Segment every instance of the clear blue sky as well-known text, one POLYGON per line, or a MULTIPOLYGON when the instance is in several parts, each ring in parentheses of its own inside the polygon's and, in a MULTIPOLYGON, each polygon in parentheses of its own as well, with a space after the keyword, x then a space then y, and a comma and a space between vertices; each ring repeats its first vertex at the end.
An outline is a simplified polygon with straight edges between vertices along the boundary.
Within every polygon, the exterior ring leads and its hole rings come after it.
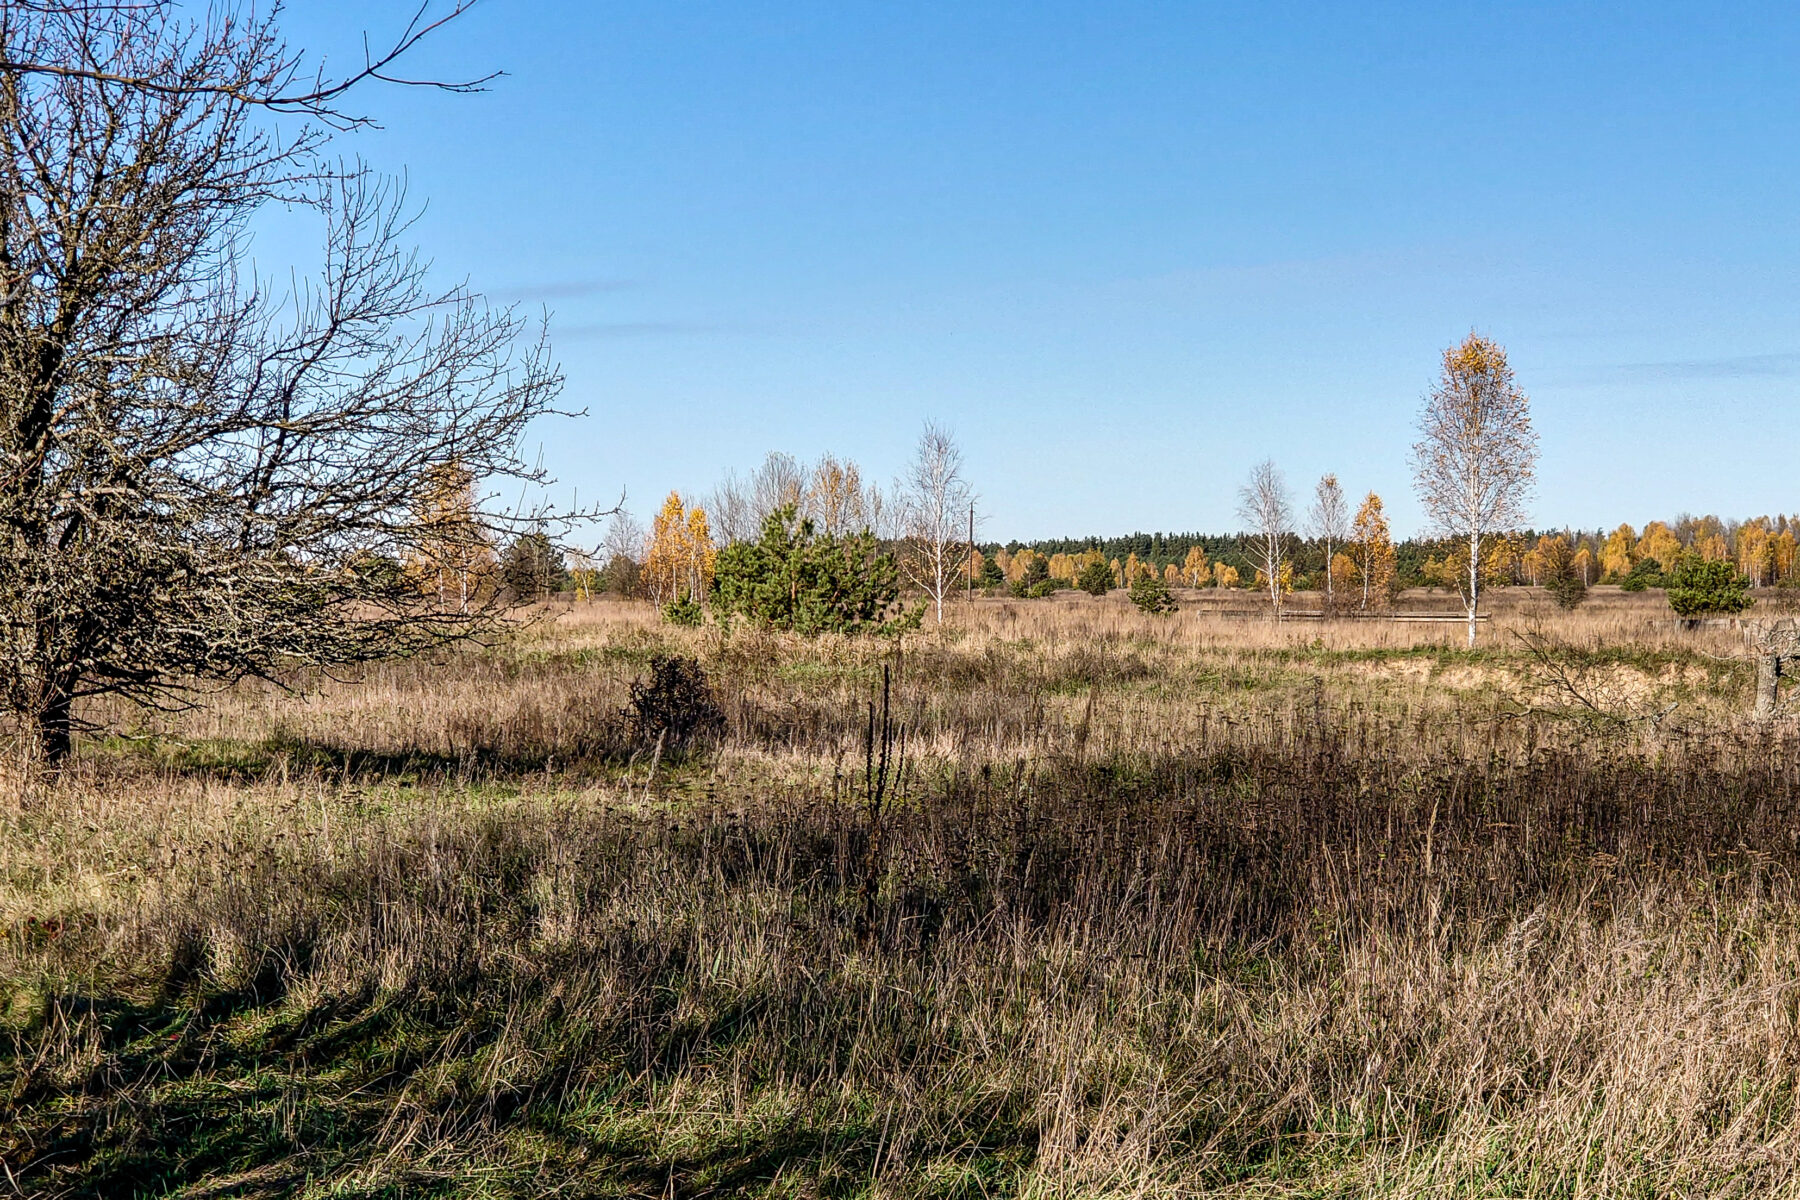
MULTIPOLYGON (((510 73, 480 97, 369 89, 361 101, 387 128, 342 142, 430 203, 417 237, 445 279, 465 276, 494 297, 548 305, 571 402, 591 415, 533 431, 552 470, 586 500, 626 490, 643 515, 672 487, 699 490, 770 450, 848 455, 883 480, 896 472, 926 416, 955 429, 995 538, 1235 527, 1234 492, 1254 461, 1271 455, 1299 493, 1330 469, 1353 491, 1380 490, 1403 533, 1421 524, 1405 462, 1415 414, 1442 347, 1474 327, 1506 344, 1543 438, 1536 521, 1594 527, 1703 510, 1738 516, 1800 509, 1795 463, 1800 421, 1800 19, 1792 5, 731 4, 486 0, 416 57, 412 71, 510 73)), ((391 33, 411 5, 300 0, 288 21, 294 42, 350 58, 361 29, 391 33)))

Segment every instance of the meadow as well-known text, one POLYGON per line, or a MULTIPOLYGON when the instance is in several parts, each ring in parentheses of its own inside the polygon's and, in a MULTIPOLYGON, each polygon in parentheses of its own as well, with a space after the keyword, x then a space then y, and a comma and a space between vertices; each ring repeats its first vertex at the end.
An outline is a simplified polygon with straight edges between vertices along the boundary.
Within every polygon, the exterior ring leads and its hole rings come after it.
POLYGON ((603 603, 543 610, 491 645, 336 679, 311 675, 226 690, 191 712, 93 711, 107 726, 58 779, 14 771, 0 790, 0 1193, 33 1196, 667 1196, 1768 1197, 1800 1192, 1800 729, 1746 721, 1753 675, 1730 628, 1679 629, 1659 596, 1604 589, 1571 614, 1525 588, 1503 593, 1475 651, 1455 624, 1257 619, 1246 603, 1205 592, 1168 617, 1140 615, 1119 594, 956 605, 945 628, 859 640, 662 625, 648 606, 603 603), (631 686, 671 653, 701 664, 724 723, 687 746, 632 728, 631 686))

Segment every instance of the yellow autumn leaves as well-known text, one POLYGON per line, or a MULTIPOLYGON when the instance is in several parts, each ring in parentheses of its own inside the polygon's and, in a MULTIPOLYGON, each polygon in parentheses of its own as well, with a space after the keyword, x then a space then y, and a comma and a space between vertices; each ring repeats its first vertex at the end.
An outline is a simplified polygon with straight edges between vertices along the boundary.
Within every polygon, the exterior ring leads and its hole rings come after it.
POLYGON ((706 512, 697 504, 688 509, 678 492, 672 491, 654 519, 643 566, 644 585, 658 604, 684 600, 698 602, 704 600, 712 580, 717 552, 711 537, 706 512))

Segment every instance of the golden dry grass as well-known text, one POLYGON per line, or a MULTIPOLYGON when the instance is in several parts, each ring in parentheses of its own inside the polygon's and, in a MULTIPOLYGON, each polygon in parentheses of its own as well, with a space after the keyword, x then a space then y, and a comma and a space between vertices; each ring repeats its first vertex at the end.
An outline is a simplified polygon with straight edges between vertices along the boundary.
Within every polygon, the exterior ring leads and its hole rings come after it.
POLYGON ((129 735, 95 743, 62 781, 14 779, 0 821, 0 966, 7 1029, 0 1160, 23 1195, 628 1195, 1760 1196, 1799 1194, 1800 733, 1744 722, 1749 683, 1730 630, 1680 631, 1645 598, 1603 594, 1588 610, 1537 617, 1533 597, 1511 595, 1472 655, 1453 626, 1251 621, 1194 604, 1172 618, 1145 617, 1115 598, 983 603, 902 642, 669 629, 631 605, 552 612, 489 651, 380 667, 353 681, 235 690, 191 715, 104 714, 129 735), (685 755, 633 744, 619 710, 654 652, 699 658, 728 716, 718 742, 685 755), (873 810, 863 741, 885 667, 907 751, 895 801, 873 810))

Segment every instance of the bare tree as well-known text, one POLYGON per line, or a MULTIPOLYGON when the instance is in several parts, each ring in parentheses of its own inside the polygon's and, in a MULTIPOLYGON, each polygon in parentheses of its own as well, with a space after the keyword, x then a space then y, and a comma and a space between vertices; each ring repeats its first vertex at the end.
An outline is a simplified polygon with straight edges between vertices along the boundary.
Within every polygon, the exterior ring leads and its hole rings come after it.
POLYGON ((748 487, 735 471, 730 471, 700 502, 708 514, 717 541, 722 546, 738 542, 755 540, 759 532, 759 523, 755 517, 748 487))
POLYGON ((1331 568, 1334 546, 1343 543, 1349 535, 1350 517, 1346 499, 1334 473, 1327 473, 1317 482, 1313 504, 1308 511, 1308 524, 1312 535, 1323 542, 1326 580, 1325 610, 1329 613, 1335 609, 1335 598, 1331 568))
POLYGON ((862 484, 860 469, 853 460, 841 460, 828 452, 814 465, 805 496, 804 511, 814 522, 819 533, 834 537, 869 529, 868 515, 865 509, 866 494, 862 484))
MULTIPOLYGON (((408 211, 399 190, 325 157, 330 131, 317 123, 281 134, 259 119, 272 106, 326 114, 343 93, 332 85, 287 91, 298 70, 271 18, 253 21, 229 6, 195 10, 156 0, 68 3, 0 4, 0 198, 0 701, 52 762, 68 755, 82 699, 112 694, 150 705, 183 706, 202 685, 402 654, 473 633, 498 614, 487 601, 454 610, 425 598, 404 564, 435 553, 443 531, 419 522, 420 492, 447 463, 484 482, 544 480, 516 449, 526 424, 552 405, 562 382, 542 343, 519 350, 520 319, 461 290, 428 291, 423 264, 404 246, 408 211), (252 276, 243 229, 270 202, 315 214, 325 249, 315 282, 280 296, 252 276)), ((543 516, 498 510, 481 496, 466 536, 491 545, 543 516)))
POLYGON ((976 497, 963 474, 962 455, 950 432, 928 421, 923 428, 914 459, 895 488, 903 510, 901 525, 905 545, 902 559, 910 579, 930 596, 937 623, 942 624, 945 600, 960 587, 969 546, 964 537, 969 511, 976 497))
POLYGON ((1265 459, 1253 468, 1250 478, 1239 490, 1238 516, 1249 526, 1249 543, 1269 586, 1274 617, 1279 620, 1282 612, 1284 572, 1287 545, 1293 525, 1293 510, 1285 480, 1272 460, 1265 459))
POLYGON ((482 91, 501 71, 462 81, 408 78, 394 73, 399 61, 424 40, 474 7, 478 0, 458 0, 434 11, 432 0, 423 0, 404 29, 378 53, 365 36, 363 67, 341 76, 328 76, 321 63, 308 77, 303 54, 291 53, 278 36, 279 5, 261 17, 230 4, 213 8, 205 25, 180 29, 171 20, 178 6, 168 0, 12 0, 0 6, 0 75, 23 81, 35 76, 81 84, 103 84, 114 93, 138 90, 169 98, 223 101, 238 108, 254 108, 312 118, 340 130, 375 124, 370 117, 346 112, 341 103, 360 84, 371 81, 465 93, 482 91), (43 33, 47 27, 94 21, 134 21, 170 40, 190 39, 209 48, 252 49, 244 55, 201 52, 196 61, 141 59, 97 61, 64 56, 69 45, 43 33))
POLYGON ((807 482, 806 471, 794 456, 786 453, 771 451, 750 478, 748 491, 750 520, 754 523, 751 537, 757 536, 768 517, 781 509, 791 507, 797 511, 804 502, 807 482))
POLYGON ((608 561, 621 558, 630 560, 635 563, 643 559, 647 542, 647 534, 641 523, 627 509, 620 507, 611 516, 603 544, 608 561))
POLYGON ((1460 343, 1444 351, 1439 381, 1425 399, 1418 423, 1421 439, 1413 448, 1416 489, 1428 516, 1441 533, 1464 540, 1466 563, 1457 564, 1468 618, 1468 646, 1476 644, 1479 600, 1484 586, 1484 540, 1522 522, 1535 475, 1538 441, 1530 419, 1528 398, 1516 385, 1503 347, 1473 332, 1460 343))

